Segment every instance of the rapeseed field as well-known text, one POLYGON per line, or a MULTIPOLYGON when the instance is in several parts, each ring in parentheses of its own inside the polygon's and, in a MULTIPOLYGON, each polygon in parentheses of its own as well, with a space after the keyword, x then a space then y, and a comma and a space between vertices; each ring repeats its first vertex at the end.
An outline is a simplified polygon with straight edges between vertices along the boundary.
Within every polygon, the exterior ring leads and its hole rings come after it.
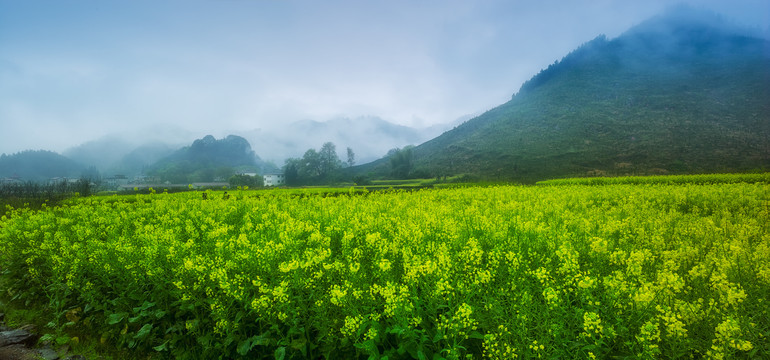
POLYGON ((55 328, 64 333, 71 327, 91 334, 105 344, 143 353, 155 358, 205 359, 220 358, 387 358, 449 359, 694 358, 770 358, 770 213, 767 183, 688 184, 684 183, 478 187, 436 190, 307 194, 294 190, 207 192, 205 200, 201 192, 81 198, 56 208, 11 211, 0 221, 0 263, 5 291, 17 301, 44 299, 55 328))

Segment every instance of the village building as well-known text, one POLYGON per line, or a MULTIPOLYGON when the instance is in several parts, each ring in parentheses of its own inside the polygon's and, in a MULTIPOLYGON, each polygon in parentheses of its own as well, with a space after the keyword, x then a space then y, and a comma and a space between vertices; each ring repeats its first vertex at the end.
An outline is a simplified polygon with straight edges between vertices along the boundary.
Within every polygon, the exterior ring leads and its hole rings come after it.
POLYGON ((127 176, 123 175, 114 175, 114 176, 104 179, 105 186, 110 189, 117 189, 124 185, 127 185, 129 181, 127 176))
POLYGON ((275 174, 267 174, 263 175, 263 183, 265 187, 278 186, 284 185, 285 183, 285 178, 283 174, 273 173, 275 174))

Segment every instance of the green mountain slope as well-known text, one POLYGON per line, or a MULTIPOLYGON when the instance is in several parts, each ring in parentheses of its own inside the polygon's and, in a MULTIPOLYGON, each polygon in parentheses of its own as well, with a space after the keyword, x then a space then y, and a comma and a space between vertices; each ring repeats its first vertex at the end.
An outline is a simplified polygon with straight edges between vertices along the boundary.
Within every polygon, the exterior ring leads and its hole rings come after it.
POLYGON ((159 177, 163 181, 168 181, 174 183, 206 182, 218 180, 225 180, 234 174, 236 170, 242 170, 250 172, 258 172, 263 163, 251 148, 249 142, 242 137, 231 135, 217 141, 212 135, 208 135, 203 138, 194 141, 191 146, 182 148, 153 164, 147 172, 150 175, 159 177))
MULTIPOLYGON (((511 100, 413 149, 414 170, 433 175, 475 174, 481 177, 529 182, 549 178, 571 176, 745 171, 770 168, 770 43, 730 27, 715 15, 680 9, 649 20, 613 40, 599 37, 585 44, 525 83, 511 100)), ((356 169, 376 176, 388 174, 389 161, 383 159, 356 169)))
POLYGON ((76 179, 83 175, 86 167, 64 156, 54 152, 41 150, 28 150, 9 155, 4 154, 0 155, 0 178, 13 178, 25 181, 45 182, 57 177, 66 177, 76 179))

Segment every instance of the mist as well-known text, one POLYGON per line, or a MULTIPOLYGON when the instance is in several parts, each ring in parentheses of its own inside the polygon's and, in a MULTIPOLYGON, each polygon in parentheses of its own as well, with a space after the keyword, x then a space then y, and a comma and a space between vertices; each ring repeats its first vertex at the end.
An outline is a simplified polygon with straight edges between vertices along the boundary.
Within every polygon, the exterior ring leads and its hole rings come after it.
MULTIPOLYGON (((499 0, 480 2, 450 1, 407 2, 213 1, 103 3, 98 1, 43 2, 0 1, 0 153, 12 153, 27 149, 43 149, 72 154, 79 145, 99 140, 112 145, 112 153, 103 152, 92 163, 114 162, 141 145, 159 143, 176 148, 210 133, 219 138, 231 133, 246 136, 258 156, 281 165, 281 161, 332 140, 341 151, 350 146, 363 161, 381 157, 390 148, 423 142, 456 124, 465 115, 479 113, 505 102, 529 78, 580 45, 602 33, 612 38, 678 2, 663 0, 630 3, 620 0, 524 3, 499 0), (401 131, 389 136, 365 119, 381 119, 401 131), (295 125, 330 124, 317 132, 295 125), (334 125, 344 121, 349 132, 339 134, 334 125)), ((731 22, 767 35, 770 28, 770 2, 755 0, 727 1, 685 1, 682 3, 718 13, 731 22)))

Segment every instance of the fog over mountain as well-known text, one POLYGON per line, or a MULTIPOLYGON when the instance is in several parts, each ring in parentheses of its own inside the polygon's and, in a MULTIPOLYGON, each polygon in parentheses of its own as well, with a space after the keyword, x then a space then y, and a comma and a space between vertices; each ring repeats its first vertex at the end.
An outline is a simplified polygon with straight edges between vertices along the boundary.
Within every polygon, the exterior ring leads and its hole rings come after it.
MULTIPOLYGON (((466 174, 478 177, 533 182, 551 178, 575 176, 675 174, 760 171, 770 168, 770 41, 712 12, 681 6, 650 18, 615 38, 599 36, 577 48, 524 83, 509 101, 409 151, 409 170, 399 176, 432 176, 466 174)), ((359 167, 358 173, 373 176, 393 175, 393 160, 384 159, 359 167)))
POLYGON ((192 142, 197 137, 201 136, 185 129, 172 126, 158 126, 152 128, 109 134, 66 149, 61 153, 71 159, 87 166, 93 166, 106 175, 119 174, 140 174, 143 169, 180 148, 192 142))
POLYGON ((244 132, 241 135, 249 140, 255 152, 264 159, 271 161, 280 166, 286 158, 292 158, 301 157, 306 150, 312 148, 319 148, 324 142, 332 142, 336 145, 340 157, 344 157, 346 148, 351 148, 356 155, 356 163, 365 163, 383 157, 390 149, 419 144, 437 136, 456 125, 470 118, 471 116, 462 117, 450 123, 433 125, 428 127, 418 128, 390 123, 376 116, 367 116, 354 118, 341 117, 323 121, 305 120, 294 122, 285 126, 272 127, 244 132))
MULTIPOLYGON (((0 1, 0 153, 10 154, 28 149, 64 150, 110 134, 143 131, 151 137, 158 126, 173 126, 193 133, 183 143, 211 134, 219 137, 259 129, 285 128, 300 120, 355 119, 372 115, 392 123, 419 129, 449 122, 465 114, 481 112, 506 101, 524 81, 588 39, 604 34, 610 38, 679 2, 721 13, 725 18, 765 33, 770 26, 770 3, 766 0, 577 0, 509 1, 422 0, 324 1, 297 0, 283 1, 105 1, 85 0, 59 1, 0 1)), ((330 139, 317 138, 312 147, 330 139)), ((359 148, 362 158, 368 150, 359 148)))
MULTIPOLYGON (((415 128, 391 123, 375 116, 352 118, 336 118, 326 121, 304 120, 291 123, 287 125, 277 124, 266 128, 247 131, 227 130, 219 130, 211 132, 217 139, 234 134, 244 137, 250 144, 252 149, 259 158, 280 168, 287 158, 300 157, 306 150, 319 148, 324 142, 333 142, 337 147, 340 158, 346 157, 346 148, 350 147, 356 155, 356 163, 362 164, 381 158, 390 150, 408 145, 417 145, 437 136, 471 117, 470 115, 458 119, 451 123, 434 125, 422 128, 415 128)), ((159 128, 123 133, 113 133, 67 149, 62 154, 79 163, 96 167, 106 175, 118 174, 133 175, 142 173, 151 165, 206 134, 198 134, 178 127, 159 127, 159 128)))

